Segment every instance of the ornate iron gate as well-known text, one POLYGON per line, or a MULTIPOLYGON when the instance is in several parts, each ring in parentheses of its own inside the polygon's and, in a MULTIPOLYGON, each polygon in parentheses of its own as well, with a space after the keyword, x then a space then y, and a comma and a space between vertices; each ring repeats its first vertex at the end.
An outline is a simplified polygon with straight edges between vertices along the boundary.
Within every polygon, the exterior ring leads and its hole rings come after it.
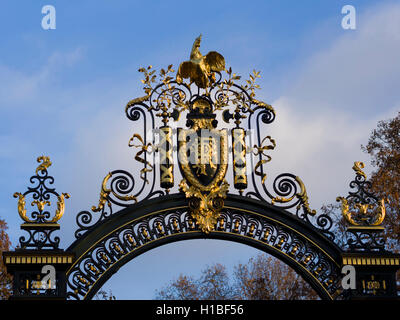
POLYGON ((51 163, 48 157, 37 158, 40 164, 31 180, 35 185, 22 194, 17 192, 19 214, 24 221, 21 228, 29 233, 29 238, 20 237, 20 248, 3 254, 8 272, 14 275, 12 298, 90 299, 120 267, 142 253, 167 243, 198 238, 222 239, 243 243, 271 254, 286 263, 302 276, 323 299, 337 299, 379 297, 397 297, 395 274, 400 267, 400 255, 386 251, 381 237, 385 212, 384 200, 377 198, 372 194, 361 163, 355 162, 356 179, 349 185, 356 189, 346 197, 337 197, 342 205, 343 216, 349 225, 347 232, 351 235, 347 248, 340 248, 335 243, 335 226, 331 217, 310 208, 304 183, 298 176, 286 173, 278 175, 271 183, 265 169, 272 157, 268 153, 275 148, 276 142, 270 135, 262 135, 264 127, 275 120, 275 111, 270 105, 255 98, 259 73, 254 71, 243 85, 238 84, 240 77, 225 67, 225 58, 214 50, 204 56, 199 52, 200 36, 193 45, 190 60, 181 63, 175 76, 171 65, 159 71, 159 79, 151 66, 139 69, 144 75, 143 83, 146 95, 128 102, 125 110, 127 118, 135 122, 141 119, 143 132, 133 134, 127 145, 138 149, 135 158, 141 167, 137 179, 129 172, 122 170, 110 171, 103 180, 98 205, 77 215, 76 239, 66 251, 59 248, 59 239, 51 234, 60 227, 58 223, 64 212, 66 193, 59 194, 50 186, 54 181, 47 171, 51 163), (356 287, 348 289, 342 286, 342 268, 346 265, 352 266, 356 273, 356 287), (27 216, 26 202, 30 198, 37 209, 27 216), (54 216, 50 215, 51 197, 57 199, 54 216), (186 127, 177 127, 183 114, 186 118, 186 127), (176 190, 177 165, 182 177, 176 190), (226 71, 227 78, 223 78, 221 71, 226 71))

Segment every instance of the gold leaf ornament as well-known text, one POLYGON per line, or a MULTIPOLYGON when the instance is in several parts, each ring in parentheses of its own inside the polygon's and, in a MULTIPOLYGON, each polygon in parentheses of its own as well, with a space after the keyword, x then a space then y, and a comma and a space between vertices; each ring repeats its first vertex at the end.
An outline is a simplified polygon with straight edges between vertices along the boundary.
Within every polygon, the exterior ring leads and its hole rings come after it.
POLYGON ((356 175, 361 176, 363 176, 366 180, 367 178, 367 177, 363 170, 362 170, 365 166, 363 162, 359 161, 355 161, 353 166, 352 168, 356 173, 356 175))
POLYGON ((44 155, 37 158, 37 162, 41 164, 36 168, 36 173, 37 175, 39 171, 43 171, 48 170, 46 169, 52 165, 52 163, 49 157, 44 155))

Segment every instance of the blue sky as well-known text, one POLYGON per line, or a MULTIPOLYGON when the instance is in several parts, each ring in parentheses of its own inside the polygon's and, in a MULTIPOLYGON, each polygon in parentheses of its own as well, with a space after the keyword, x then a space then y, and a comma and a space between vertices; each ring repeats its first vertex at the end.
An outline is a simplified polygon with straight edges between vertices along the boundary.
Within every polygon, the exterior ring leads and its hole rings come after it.
MULTIPOLYGON (((193 41, 199 34, 203 34, 201 52, 216 50, 224 55, 228 65, 237 73, 245 77, 254 69, 261 71, 259 98, 274 105, 278 117, 270 130, 278 144, 271 163, 271 173, 290 172, 298 174, 307 185, 311 205, 316 208, 333 201, 337 195, 346 193, 352 174, 351 167, 354 160, 369 160, 359 149, 378 120, 394 117, 400 106, 400 6, 398 1, 246 1, 204 1, 200 3, 183 1, 19 1, 3 0, 0 5, 0 217, 8 221, 11 240, 15 246, 21 234, 16 202, 12 195, 15 191, 24 192, 36 166, 36 157, 42 154, 49 155, 53 162, 50 173, 55 177, 57 191, 70 193, 60 233, 65 248, 73 241, 76 214, 96 204, 101 180, 109 170, 133 168, 133 154, 126 144, 134 129, 124 114, 124 106, 130 99, 142 95, 139 68, 150 64, 158 69, 170 64, 177 65, 188 58, 193 41), (341 8, 348 4, 355 6, 357 21, 356 30, 343 30, 341 8), (42 7, 49 4, 56 8, 56 30, 42 30, 42 7)), ((152 299, 156 289, 181 273, 196 274, 206 265, 218 262, 231 266, 255 255, 257 251, 246 246, 219 241, 201 240, 171 244, 151 251, 130 262, 106 283, 105 290, 111 289, 118 299, 152 299)))

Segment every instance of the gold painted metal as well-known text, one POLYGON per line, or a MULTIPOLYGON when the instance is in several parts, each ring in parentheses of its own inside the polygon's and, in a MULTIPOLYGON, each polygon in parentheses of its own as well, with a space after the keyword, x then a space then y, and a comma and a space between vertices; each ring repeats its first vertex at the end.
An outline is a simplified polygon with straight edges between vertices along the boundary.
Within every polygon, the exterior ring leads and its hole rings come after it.
POLYGON ((262 177, 262 183, 263 185, 266 179, 266 174, 261 172, 259 169, 262 165, 270 161, 271 161, 272 158, 268 155, 264 153, 266 151, 275 149, 276 145, 276 144, 275 140, 270 137, 272 136, 266 136, 261 142, 260 146, 254 145, 253 150, 254 155, 260 155, 260 154, 264 155, 267 159, 262 159, 258 161, 254 169, 255 174, 262 177), (269 145, 263 145, 266 140, 269 140, 271 144, 269 145))
MULTIPOLYGON (((337 197, 336 200, 337 202, 341 202, 341 207, 342 215, 349 224, 351 226, 347 228, 350 230, 365 229, 372 230, 381 231, 384 229, 381 226, 385 218, 386 212, 385 203, 384 199, 379 200, 377 204, 365 203, 354 203, 350 204, 346 198, 342 197, 337 197), (351 205, 353 210, 357 208, 357 211, 352 211, 350 207, 351 205)), ((363 162, 359 161, 355 161, 352 168, 355 172, 357 176, 361 176, 367 179, 366 174, 361 170, 365 166, 363 162)))
POLYGON ((99 212, 103 209, 105 204, 107 203, 108 207, 111 207, 111 203, 109 200, 110 194, 111 194, 121 201, 133 201, 137 202, 137 198, 133 195, 130 195, 122 196, 113 191, 109 188, 107 187, 107 183, 110 178, 112 177, 112 173, 111 172, 106 175, 107 176, 103 179, 101 187, 99 203, 97 207, 96 206, 92 206, 92 208, 91 208, 93 212, 99 212))
POLYGON ((344 265, 348 264, 349 265, 376 265, 387 266, 400 265, 400 259, 398 258, 389 258, 382 256, 384 257, 364 257, 361 259, 357 257, 347 256, 342 259, 344 265))
MULTIPOLYGON (((65 199, 71 198, 68 193, 63 193, 57 197, 58 201, 57 202, 57 208, 55 212, 55 216, 50 220, 45 223, 35 224, 35 225, 39 226, 44 226, 48 224, 56 223, 63 216, 65 209, 65 199)), ((28 218, 26 214, 27 212, 25 206, 26 205, 25 196, 18 192, 13 195, 16 199, 18 196, 18 212, 20 216, 25 222, 33 225, 35 221, 28 218)), ((50 201, 42 201, 34 200, 32 203, 32 207, 35 203, 40 213, 44 210, 45 204, 50 205, 50 201)))
POLYGON ((377 207, 371 204, 367 204, 355 203, 354 207, 359 209, 358 213, 350 211, 350 207, 348 202, 346 198, 342 197, 337 197, 336 201, 341 202, 341 207, 342 215, 349 224, 353 226, 362 226, 363 228, 368 227, 377 229, 377 230, 382 228, 376 228, 381 225, 384 220, 386 212, 384 199, 379 200, 377 207), (375 219, 371 222, 367 222, 372 215, 375 219), (361 216, 356 218, 352 217, 357 215, 361 216))
POLYGON ((269 229, 266 229, 264 234, 263 241, 267 241, 268 239, 268 238, 270 231, 269 229))
POLYGON ((44 256, 28 254, 24 255, 25 254, 18 254, 20 255, 7 256, 6 255, 4 260, 5 264, 61 264, 68 264, 72 263, 73 257, 72 255, 68 256, 48 255, 44 256))
POLYGON ((15 192, 13 196, 14 198, 18 197, 18 212, 21 218, 26 222, 33 222, 27 217, 26 213, 27 213, 25 205, 26 205, 26 203, 25 196, 22 194, 18 192, 15 192))
MULTIPOLYGON (((99 203, 97 207, 96 206, 92 206, 92 208, 91 208, 93 212, 97 212, 101 211, 108 200, 108 197, 111 191, 111 189, 107 188, 107 182, 112 175, 110 171, 103 180, 101 187, 99 203)), ((109 202, 108 201, 108 206, 111 207, 111 203, 109 202)))
POLYGON ((109 260, 108 256, 103 253, 102 252, 101 256, 103 260, 107 263, 111 263, 110 258, 109 260))
POLYGON ((145 181, 146 183, 150 183, 149 182, 145 177, 146 173, 152 171, 153 167, 151 163, 143 158, 139 157, 144 153, 152 153, 153 151, 157 151, 157 147, 153 146, 152 142, 145 145, 144 141, 140 134, 133 134, 128 143, 129 148, 130 147, 135 147, 140 148, 140 149, 135 156, 135 160, 139 162, 144 164, 144 168, 141 169, 140 174, 141 179, 145 181), (133 142, 136 138, 141 144, 139 145, 134 145, 133 142))
POLYGON ((161 153, 159 154, 160 160, 160 187, 168 189, 174 187, 174 177, 173 173, 174 167, 173 159, 172 128, 167 126, 166 126, 160 128, 160 140, 158 150, 161 153))
POLYGON ((188 219, 189 229, 192 230, 193 230, 195 226, 193 220, 192 219, 188 219))
POLYGON ((204 192, 195 186, 193 185, 189 186, 184 178, 179 185, 181 191, 185 193, 186 198, 197 198, 199 202, 198 206, 191 208, 191 214, 200 228, 203 232, 208 233, 214 230, 219 216, 219 212, 222 207, 216 208, 215 209, 214 202, 217 198, 221 199, 225 199, 229 188, 229 184, 224 180, 221 185, 216 185, 210 188, 209 192, 204 192))
MULTIPOLYGON (((225 129, 221 130, 216 130, 212 129, 211 122, 202 120, 211 120, 199 118, 200 119, 192 119, 195 125, 190 129, 178 129, 178 154, 179 164, 183 177, 179 185, 180 190, 185 193, 186 198, 188 198, 192 216, 203 232, 208 233, 214 230, 218 220, 220 210, 223 206, 223 201, 226 197, 229 185, 225 179, 228 165, 228 157, 227 132, 225 129), (207 168, 215 173, 208 183, 201 182, 201 177, 206 177, 210 176, 207 168), (198 130, 206 130, 209 134, 203 135, 204 131, 198 130), (188 151, 190 152, 192 158, 188 159, 188 151), (188 137, 192 139, 188 146, 188 137)), ((198 108, 200 113, 207 107, 207 103, 200 102, 194 108, 198 108)))
POLYGON ((144 227, 143 227, 140 229, 141 233, 146 240, 151 240, 150 236, 146 228, 144 227))
POLYGON ((214 230, 218 221, 219 213, 223 206, 223 199, 225 199, 229 186, 225 179, 228 166, 228 146, 227 129, 215 130, 211 118, 204 116, 212 107, 207 100, 200 99, 193 102, 193 110, 200 116, 190 118, 193 124, 191 129, 178 129, 178 156, 179 164, 183 177, 179 185, 180 192, 181 190, 189 200, 189 206, 192 216, 203 232, 208 233, 214 230))
POLYGON ((363 162, 359 161, 355 161, 353 166, 352 169, 356 172, 356 176, 357 175, 363 176, 366 180, 367 178, 367 177, 363 170, 362 170, 365 166, 363 162))
POLYGON ((280 241, 276 244, 274 245, 278 248, 281 249, 282 246, 284 242, 284 237, 280 237, 279 240, 280 241))
POLYGON ((296 196, 300 201, 300 204, 298 205, 298 209, 301 205, 307 213, 308 214, 312 216, 316 215, 316 210, 312 210, 309 206, 308 197, 306 189, 304 184, 301 179, 297 176, 294 178, 299 185, 300 187, 300 192, 295 194, 291 197, 287 198, 283 197, 275 197, 271 200, 271 204, 274 204, 275 202, 284 203, 292 201, 296 196))
POLYGON ((221 230, 224 230, 225 228, 225 222, 224 218, 221 218, 219 221, 219 228, 217 229, 221 230))
POLYGON ((312 254, 308 254, 304 260, 303 259, 303 264, 307 265, 310 261, 312 256, 310 255, 312 254))
POLYGON ((128 108, 136 104, 141 103, 147 101, 150 97, 150 95, 146 95, 146 96, 141 97, 130 100, 127 104, 125 109, 125 113, 128 109, 128 108))
POLYGON ((224 57, 220 54, 214 51, 209 52, 208 54, 204 56, 201 54, 199 49, 201 41, 201 35, 195 39, 191 52, 190 56, 190 60, 181 63, 177 72, 176 79, 177 83, 182 83, 183 79, 190 78, 190 84, 194 82, 199 88, 206 88, 210 85, 209 77, 213 75, 215 71, 221 71, 225 70, 225 61, 224 57))
POLYGON ((245 135, 246 133, 244 129, 240 128, 235 128, 231 130, 232 136, 232 143, 233 161, 234 187, 237 189, 242 190, 247 188, 246 160, 246 148, 245 135))
POLYGON ((58 221, 63 216, 65 209, 65 199, 69 199, 70 197, 71 196, 67 193, 62 193, 62 194, 58 196, 57 207, 55 214, 55 215, 51 221, 48 222, 53 223, 54 223, 58 221))
POLYGON ((135 240, 133 238, 129 233, 127 237, 129 242, 134 246, 136 246, 135 240))
POLYGON ((39 212, 42 212, 44 209, 47 203, 48 207, 49 205, 50 207, 51 203, 50 201, 42 201, 34 200, 31 205, 34 206, 36 203, 37 209, 38 207, 39 212))
POLYGON ((192 129, 182 129, 178 131, 179 152, 178 153, 180 167, 187 182, 188 183, 196 188, 200 191, 208 191, 215 190, 215 186, 221 183, 226 174, 228 165, 228 156, 227 152, 228 148, 227 143, 227 130, 210 130, 210 133, 220 137, 220 150, 215 149, 215 146, 219 143, 214 143, 213 138, 207 137, 200 137, 195 140, 193 151, 196 152, 194 167, 197 168, 199 173, 203 173, 207 164, 215 168, 217 164, 216 162, 219 162, 219 169, 211 182, 207 185, 203 185, 194 174, 191 169, 187 153, 188 148, 187 143, 187 137, 196 135, 196 131, 192 129), (208 144, 212 144, 212 147, 204 147, 208 144), (199 147, 200 152, 197 151, 199 147), (218 151, 219 151, 219 158, 218 155, 218 151))
POLYGON ((253 237, 254 236, 255 226, 252 222, 252 224, 250 226, 248 233, 248 235, 249 237, 253 237))
POLYGON ((52 162, 51 162, 49 157, 44 155, 37 158, 37 162, 41 164, 36 168, 36 173, 37 175, 39 171, 43 171, 45 170, 52 165, 52 162))
POLYGON ((173 224, 172 222, 173 226, 175 232, 179 232, 179 226, 177 222, 177 219, 173 219, 173 224))
MULTIPOLYGON (((18 198, 17 210, 22 220, 25 222, 22 226, 27 227, 35 227, 42 226, 40 227, 51 226, 55 226, 55 223, 60 220, 64 213, 65 209, 65 199, 71 198, 68 193, 63 193, 57 196, 57 208, 54 217, 50 220, 46 220, 42 222, 37 223, 35 220, 31 220, 27 215, 26 204, 26 199, 24 195, 16 191, 13 195, 14 198, 18 198)), ((36 175, 40 171, 45 171, 52 164, 48 156, 41 156, 37 158, 37 162, 41 163, 36 169, 36 175)), ((45 216, 41 215, 44 210, 46 205, 50 206, 51 202, 47 200, 40 201, 38 200, 33 200, 31 204, 33 207, 35 204, 39 212, 39 216, 43 217, 45 216)))
POLYGON ((295 255, 297 252, 299 248, 300 247, 296 244, 292 249, 290 252, 291 255, 295 255))
POLYGON ((234 225, 234 229, 232 230, 236 233, 239 232, 239 228, 240 222, 238 219, 236 219, 234 225))

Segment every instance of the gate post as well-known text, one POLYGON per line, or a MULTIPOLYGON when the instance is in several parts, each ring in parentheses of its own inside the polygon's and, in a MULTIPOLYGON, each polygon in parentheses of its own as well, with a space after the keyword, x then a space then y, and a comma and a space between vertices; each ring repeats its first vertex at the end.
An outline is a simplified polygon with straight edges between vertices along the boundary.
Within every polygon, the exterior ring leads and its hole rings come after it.
POLYGON ((350 187, 356 190, 344 198, 339 196, 336 201, 341 202, 342 216, 348 225, 346 230, 347 246, 347 251, 342 253, 342 266, 349 265, 354 267, 356 279, 356 287, 348 289, 346 297, 352 299, 377 299, 386 298, 399 299, 396 282, 396 273, 400 268, 400 254, 390 252, 385 249, 386 240, 384 235, 385 229, 382 225, 386 214, 385 203, 385 199, 379 199, 373 194, 371 182, 366 180, 366 174, 361 170, 365 165, 361 162, 355 162, 353 168, 356 173, 356 178, 350 183, 350 187))
POLYGON ((31 183, 35 183, 34 187, 29 187, 25 193, 16 192, 13 197, 18 198, 18 213, 24 222, 20 228, 28 233, 27 240, 23 235, 19 240, 19 244, 14 251, 3 252, 3 260, 9 274, 13 276, 11 299, 66 299, 66 271, 73 262, 74 255, 59 248, 60 238, 51 236, 53 232, 60 229, 60 225, 56 222, 63 216, 65 206, 64 201, 70 197, 67 193, 58 194, 54 188, 50 188, 54 181, 53 177, 48 175, 47 169, 51 164, 49 157, 42 156, 36 160, 41 163, 36 170, 36 174, 30 178, 31 183), (30 202, 34 210, 27 216, 26 201, 30 202), (50 213, 51 208, 55 213, 53 217, 50 213))
POLYGON ((66 299, 66 294, 67 290, 66 283, 66 271, 72 263, 74 258, 72 254, 61 250, 34 250, 19 249, 3 253, 3 259, 8 273, 13 276, 12 289, 13 293, 9 300, 24 299, 66 299))
POLYGON ((396 273, 400 266, 400 255, 387 252, 372 252, 368 253, 360 252, 347 252, 342 254, 343 260, 343 265, 350 265, 355 268, 356 276, 356 289, 351 290, 349 298, 354 299, 368 299, 391 298, 399 298, 397 294, 396 279, 396 273))

